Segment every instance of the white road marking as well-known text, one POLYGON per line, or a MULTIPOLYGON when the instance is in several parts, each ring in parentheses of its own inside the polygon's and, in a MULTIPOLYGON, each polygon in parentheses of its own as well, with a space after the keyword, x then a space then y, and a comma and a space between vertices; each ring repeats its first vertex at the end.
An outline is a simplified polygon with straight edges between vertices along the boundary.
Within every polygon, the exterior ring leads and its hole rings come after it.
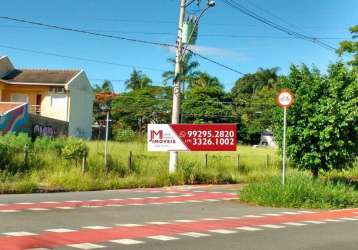
POLYGON ((217 233, 222 234, 230 234, 237 233, 237 231, 222 229, 217 229, 215 230, 209 230, 209 232, 217 233))
POLYGON ((8 232, 6 233, 2 233, 2 234, 10 236, 29 236, 38 235, 33 233, 27 232, 8 232))
POLYGON ((242 217, 253 218, 261 218, 265 216, 257 215, 246 215, 242 217))
POLYGON ((155 199, 160 198, 162 197, 156 196, 149 196, 151 197, 146 197, 144 198, 155 199))
POLYGON ((57 204, 62 202, 52 201, 45 201, 40 203, 49 204, 57 204))
POLYGON ((304 226, 308 224, 300 223, 292 222, 289 222, 285 223, 281 223, 285 225, 298 226, 304 226))
POLYGON ((282 214, 266 213, 262 215, 266 216, 282 216, 282 214))
POLYGON ((132 204, 127 204, 130 206, 142 206, 146 204, 141 203, 134 203, 132 204))
POLYGON ((347 221, 358 221, 358 219, 357 218, 343 217, 344 218, 339 218, 339 219, 347 221))
POLYGON ((195 200, 189 200, 185 202, 189 202, 196 203, 201 202, 203 201, 195 200))
POLYGON ((146 224, 158 225, 171 224, 168 222, 154 221, 152 222, 147 222, 146 224))
POLYGON ((72 232, 76 231, 76 230, 61 228, 57 228, 59 229, 47 229, 43 231, 45 231, 57 233, 61 233, 72 232))
POLYGON ((47 248, 32 248, 30 249, 26 249, 29 250, 51 250, 47 248))
POLYGON ((112 227, 100 226, 86 226, 81 228, 90 229, 99 230, 104 229, 108 229, 112 227))
POLYGON ((319 224, 323 224, 327 222, 321 221, 314 221, 310 220, 308 221, 302 221, 305 223, 319 224))
POLYGON ((315 213, 317 212, 311 211, 298 211, 296 212, 303 213, 307 213, 310 214, 315 213))
POLYGON ((80 207, 87 208, 99 208, 104 206, 92 205, 85 205, 80 207))
POLYGON ((120 239, 118 240, 111 240, 110 242, 121 244, 126 245, 128 245, 141 244, 145 242, 131 239, 120 239))
POLYGON ((205 199, 205 201, 212 202, 216 202, 221 200, 215 199, 205 199))
POLYGON ((224 219, 240 219, 242 217, 221 217, 224 219))
POLYGON ((21 202, 19 203, 15 203, 13 204, 22 205, 30 205, 35 203, 27 202, 21 202))
POLYGON ((189 220, 184 219, 180 220, 174 220, 175 222, 184 223, 188 223, 195 222, 195 220, 189 220))
POLYGON ((72 244, 67 246, 80 249, 92 249, 105 248, 104 246, 88 243, 82 243, 80 244, 72 244))
POLYGON ((42 208, 29 208, 26 210, 37 211, 45 211, 50 209, 42 208))
POLYGON ((181 204, 185 202, 179 201, 172 201, 167 203, 176 204, 181 204))
POLYGON ((206 237, 211 235, 207 234, 206 234, 194 232, 189 232, 187 233, 181 233, 181 235, 188 236, 196 238, 201 237, 206 237))
POLYGON ((104 206, 108 207, 121 207, 124 205, 118 204, 109 204, 104 206))
POLYGON ((151 203, 147 203, 149 204, 156 205, 160 205, 164 203, 158 202, 153 202, 151 203))
POLYGON ((267 224, 265 225, 260 225, 261 227, 270 228, 274 229, 285 228, 285 226, 275 225, 271 224, 267 224))
POLYGON ((179 238, 168 236, 163 235, 159 235, 157 236, 150 236, 146 238, 148 238, 157 240, 166 241, 175 240, 179 239, 179 238))
POLYGON ((283 214, 293 215, 297 215, 301 213, 295 212, 280 212, 283 214))
POLYGON ((331 222, 344 222, 342 220, 334 219, 326 219, 322 221, 331 222))
POLYGON ((98 202, 103 201, 105 200, 98 199, 94 199, 92 200, 88 200, 92 202, 98 202))
POLYGON ((209 221, 214 221, 219 220, 221 219, 213 218, 203 218, 200 220, 209 221))
POLYGON ((259 228, 246 226, 241 226, 243 227, 236 227, 236 229, 248 231, 259 231, 263 229, 259 228))
POLYGON ((142 200, 144 198, 133 197, 135 198, 129 198, 127 199, 134 200, 142 200))
POLYGON ((8 213, 19 212, 19 210, 0 210, 1 213, 8 213))
POLYGON ((137 224, 116 224, 116 226, 127 227, 134 227, 141 226, 143 225, 137 224))
POLYGON ((71 203, 79 203, 83 201, 73 200, 68 200, 70 201, 66 201, 64 202, 71 203))
POLYGON ((65 210, 74 209, 73 207, 56 207, 57 209, 61 209, 65 210))
POLYGON ((124 199, 116 198, 112 198, 114 199, 110 199, 108 200, 118 201, 122 201, 124 199))

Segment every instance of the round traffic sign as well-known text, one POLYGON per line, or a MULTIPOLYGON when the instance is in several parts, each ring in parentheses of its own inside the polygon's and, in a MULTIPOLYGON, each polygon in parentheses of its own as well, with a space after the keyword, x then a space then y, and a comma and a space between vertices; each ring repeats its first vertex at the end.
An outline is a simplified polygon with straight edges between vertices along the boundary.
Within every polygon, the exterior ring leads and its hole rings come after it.
POLYGON ((277 95, 276 97, 276 101, 277 105, 283 108, 286 108, 292 105, 294 101, 294 96, 292 92, 290 90, 286 89, 282 89, 277 95))

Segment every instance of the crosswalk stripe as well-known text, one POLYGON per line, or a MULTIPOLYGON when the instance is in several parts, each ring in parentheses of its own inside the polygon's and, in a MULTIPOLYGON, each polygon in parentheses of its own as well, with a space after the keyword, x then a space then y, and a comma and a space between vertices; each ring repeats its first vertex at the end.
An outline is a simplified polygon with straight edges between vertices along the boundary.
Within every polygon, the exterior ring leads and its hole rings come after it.
POLYGON ((236 229, 248 231, 259 231, 263 229, 259 228, 246 226, 241 226, 243 227, 236 227, 236 229))
POLYGON ((111 240, 110 242, 116 243, 124 245, 131 245, 138 244, 142 244, 145 242, 131 239, 120 239, 118 240, 111 240))
POLYGON ((146 238, 148 238, 157 240, 166 241, 175 240, 179 239, 179 238, 168 236, 162 235, 158 235, 156 236, 150 236, 146 238))
POLYGON ((217 233, 222 234, 230 234, 237 233, 237 231, 222 229, 217 229, 215 230, 209 230, 209 232, 217 233))
POLYGON ((194 232, 189 232, 187 233, 181 233, 181 235, 188 236, 196 238, 201 237, 206 237, 211 235, 207 234, 206 234, 194 232))
POLYGON ((94 249, 105 248, 105 246, 97 245, 98 244, 86 243, 82 243, 78 244, 71 244, 67 246, 80 249, 86 249, 84 250, 90 249, 94 249))
POLYGON ((261 225, 261 227, 270 228, 274 229, 285 228, 285 226, 275 225, 271 224, 267 224, 265 225, 261 225))
POLYGON ((292 222, 289 222, 285 223, 281 223, 285 225, 298 226, 304 226, 308 224, 300 223, 292 222))

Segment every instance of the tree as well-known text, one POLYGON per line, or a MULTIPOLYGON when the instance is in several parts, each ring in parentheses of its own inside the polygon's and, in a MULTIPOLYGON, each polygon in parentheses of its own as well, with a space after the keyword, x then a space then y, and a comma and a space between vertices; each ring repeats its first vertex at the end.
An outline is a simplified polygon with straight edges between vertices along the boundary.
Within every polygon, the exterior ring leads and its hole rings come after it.
POLYGON ((170 99, 172 88, 156 86, 148 86, 142 88, 136 89, 127 93, 124 93, 114 99, 112 105, 112 114, 115 120, 116 120, 120 123, 116 125, 117 128, 124 127, 128 127, 137 132, 145 132, 147 123, 169 123, 170 119, 171 102, 170 99))
MULTIPOLYGON (((337 51, 338 54, 340 55, 347 54, 351 54, 353 57, 353 59, 347 63, 354 66, 358 66, 358 41, 344 41, 340 43, 340 47, 337 51)), ((358 25, 356 25, 352 27, 351 26, 350 31, 352 35, 352 39, 354 40, 358 38, 358 25)))
MULTIPOLYGON (((316 69, 310 69, 304 65, 300 67, 295 66, 291 66, 290 74, 280 87, 287 87, 295 94, 296 98, 295 103, 288 109, 287 132, 287 151, 289 158, 294 164, 298 168, 310 170, 316 178, 320 170, 327 171, 333 169, 342 169, 351 166, 357 156, 358 140, 358 114, 357 110, 358 104, 358 74, 357 69, 352 69, 345 67, 343 63, 337 63, 330 66, 328 70, 328 75, 324 76, 316 69)), ((275 137, 281 146, 282 132, 282 110, 277 108, 275 116, 275 137)))
POLYGON ((182 116, 184 122, 193 123, 210 123, 229 122, 238 123, 237 118, 233 112, 229 97, 225 92, 223 86, 221 85, 216 77, 212 77, 206 73, 200 73, 191 84, 191 86, 185 94, 185 98, 182 104, 182 116))
MULTIPOLYGON (((183 85, 183 89, 185 90, 185 84, 189 83, 199 72, 195 70, 195 69, 199 67, 199 63, 195 61, 192 61, 192 56, 191 54, 187 54, 184 58, 181 63, 181 72, 179 75, 179 79, 183 85)), ((172 80, 173 82, 175 76, 174 71, 170 70, 171 71, 165 71, 162 75, 163 79, 164 78, 163 82, 164 86, 168 85, 168 81, 172 80)), ((173 65, 175 65, 175 58, 169 58, 168 61, 169 62, 173 65)))
POLYGON ((101 84, 103 85, 98 85, 96 84, 94 88, 95 93, 114 93, 114 88, 111 82, 112 81, 107 80, 103 80, 105 81, 101 84))
POLYGON ((140 71, 133 69, 129 79, 125 81, 126 89, 129 90, 135 90, 147 87, 151 85, 152 81, 151 79, 140 71))
POLYGON ((278 68, 274 68, 266 69, 260 68, 254 73, 245 75, 236 81, 235 85, 230 92, 236 108, 236 113, 241 117, 242 125, 238 129, 238 137, 242 142, 250 144, 255 144, 259 143, 262 131, 266 129, 271 129, 272 125, 272 116, 275 105, 274 104, 274 98, 276 91, 276 86, 280 79, 277 73, 278 68))

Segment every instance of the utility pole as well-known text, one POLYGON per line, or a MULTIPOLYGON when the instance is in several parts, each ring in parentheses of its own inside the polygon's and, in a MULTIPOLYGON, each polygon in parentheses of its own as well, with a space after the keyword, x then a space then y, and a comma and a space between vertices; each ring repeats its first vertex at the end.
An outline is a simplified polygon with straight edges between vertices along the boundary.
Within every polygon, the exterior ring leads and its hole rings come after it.
MULTIPOLYGON (((173 95, 172 118, 172 124, 179 124, 180 107, 180 81, 179 77, 181 70, 181 64, 183 44, 182 37, 183 39, 183 28, 185 16, 186 0, 180 0, 179 24, 178 29, 177 45, 176 52, 175 66, 174 79, 173 95)), ((178 151, 170 151, 169 168, 169 173, 172 173, 176 171, 178 159, 178 151)))

